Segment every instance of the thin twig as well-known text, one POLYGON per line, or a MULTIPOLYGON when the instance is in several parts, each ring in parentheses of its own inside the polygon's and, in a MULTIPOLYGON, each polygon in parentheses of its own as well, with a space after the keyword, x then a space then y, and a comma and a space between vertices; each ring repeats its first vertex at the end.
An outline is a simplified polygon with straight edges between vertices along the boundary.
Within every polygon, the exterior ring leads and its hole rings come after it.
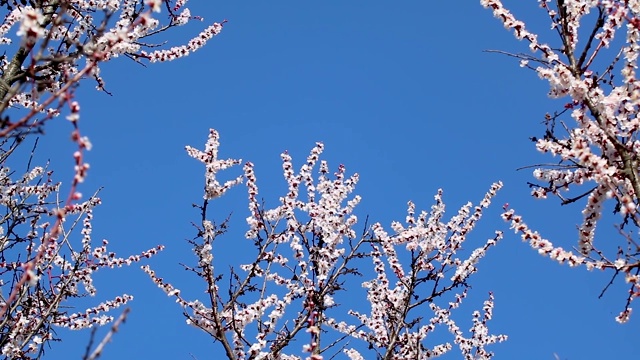
POLYGON ((94 360, 98 358, 102 353, 106 344, 110 341, 112 337, 119 329, 119 325, 125 322, 127 316, 131 308, 126 308, 123 312, 113 324, 110 330, 103 339, 98 345, 94 351, 89 357, 83 360, 94 360))

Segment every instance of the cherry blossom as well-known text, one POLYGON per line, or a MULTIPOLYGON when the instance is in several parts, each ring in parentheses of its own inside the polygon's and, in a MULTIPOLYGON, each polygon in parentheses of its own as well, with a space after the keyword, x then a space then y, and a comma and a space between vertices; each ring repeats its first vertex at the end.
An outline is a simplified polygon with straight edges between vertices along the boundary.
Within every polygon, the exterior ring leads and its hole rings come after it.
MULTIPOLYGON (((224 21, 202 25, 203 30, 176 44, 166 44, 162 34, 171 29, 202 18, 191 14, 186 0, 65 0, 61 1, 3 1, 0 5, 6 15, 0 26, 0 44, 6 48, 0 63, 0 112, 2 116, 0 128, 0 203, 6 215, 0 222, 0 250, 2 257, 0 264, 0 316, 2 320, 1 353, 7 358, 39 358, 44 350, 60 340, 54 328, 83 329, 114 322, 111 330, 87 358, 94 359, 99 356, 106 343, 129 312, 125 308, 116 320, 112 314, 115 309, 126 307, 134 297, 124 294, 80 311, 74 308, 74 298, 99 294, 92 277, 97 271, 131 265, 153 256, 164 248, 160 245, 133 255, 121 257, 109 250, 108 241, 92 239, 93 209, 102 202, 96 193, 84 199, 80 188, 90 174, 90 166, 86 159, 86 152, 92 149, 91 139, 82 131, 81 104, 74 91, 78 85, 92 80, 98 90, 108 93, 106 80, 101 76, 102 63, 116 59, 150 63, 158 59, 172 60, 197 50, 221 31, 224 21), (66 182, 68 190, 61 192, 61 179, 55 179, 51 169, 29 163, 25 174, 15 170, 25 168, 24 163, 14 159, 27 138, 42 132, 49 121, 61 115, 67 118, 70 129, 70 138, 77 148, 69 155, 73 162, 73 177, 66 182)), ((210 191, 217 191, 213 182, 210 191)))
MULTIPOLYGON (((585 0, 539 1, 541 9, 549 17, 554 35, 559 36, 562 47, 553 47, 540 40, 544 34, 533 34, 499 0, 482 0, 481 4, 492 12, 517 39, 527 41, 534 56, 511 53, 550 84, 549 97, 559 99, 565 104, 561 110, 545 115, 546 128, 542 137, 533 138, 537 150, 551 155, 560 160, 559 165, 536 168, 532 174, 540 182, 532 185, 532 196, 544 200, 550 195, 557 197, 565 204, 584 202, 582 225, 578 225, 578 244, 575 252, 557 247, 527 226, 512 208, 502 216, 536 251, 557 261, 572 266, 612 270, 614 279, 619 273, 624 273, 626 279, 633 279, 640 268, 640 259, 636 251, 637 237, 631 228, 638 227, 640 197, 640 143, 637 139, 640 126, 637 114, 640 107, 640 88, 636 73, 640 37, 639 2, 610 0, 602 1, 585 0), (618 218, 619 242, 611 246, 615 240, 608 236, 598 240, 596 234, 607 201, 613 203, 618 218), (611 57, 603 49, 613 48, 617 55, 611 57), (609 253, 601 249, 613 249, 617 247, 620 251, 609 253), (588 189, 576 190, 580 185, 587 185, 588 189), (598 246, 598 241, 609 241, 598 246)), ((616 320, 625 322, 631 312, 630 304, 640 293, 637 283, 630 280, 626 305, 616 320)))
POLYGON ((491 319, 494 302, 492 293, 481 310, 472 314, 473 326, 467 334, 457 326, 452 314, 470 290, 468 280, 477 271, 479 261, 503 236, 499 231, 483 243, 470 245, 469 235, 503 184, 495 183, 478 205, 466 204, 448 220, 444 219, 445 209, 442 190, 438 192, 431 210, 416 214, 416 205, 409 201, 405 224, 393 222, 389 233, 381 223, 359 225, 355 209, 362 198, 354 194, 359 178, 357 174, 347 175, 346 166, 340 165, 332 174, 328 163, 320 158, 325 146, 318 142, 299 169, 295 169, 293 157, 287 152, 281 154, 283 176, 288 188, 275 207, 268 208, 261 202, 253 163, 244 163, 244 177, 248 196, 247 239, 254 245, 256 255, 227 274, 215 266, 217 243, 225 240, 227 221, 217 224, 207 217, 209 202, 241 183, 241 177, 221 185, 217 179, 219 172, 241 162, 234 159, 218 160, 219 134, 212 129, 203 151, 187 146, 187 154, 205 164, 205 197, 200 209, 202 221, 191 244, 197 259, 195 267, 184 266, 203 280, 208 296, 204 299, 187 300, 180 290, 147 266, 141 267, 156 285, 184 309, 188 324, 199 328, 218 341, 229 359, 324 359, 330 348, 342 349, 351 360, 371 357, 425 359, 444 354, 455 348, 451 343, 429 344, 437 324, 445 324, 453 335, 452 340, 466 359, 489 359, 494 355, 485 347, 508 339, 503 335, 490 335, 486 323, 491 319), (361 302, 369 304, 370 312, 344 309, 344 289, 361 284, 366 293, 361 302), (348 337, 361 343, 359 347, 346 346, 348 337), (363 282, 356 275, 374 276, 363 282), (463 245, 476 247, 468 252, 463 249, 463 245), (457 299, 452 304, 443 299, 450 297, 457 299), (422 319, 427 312, 434 314, 431 318, 422 319))

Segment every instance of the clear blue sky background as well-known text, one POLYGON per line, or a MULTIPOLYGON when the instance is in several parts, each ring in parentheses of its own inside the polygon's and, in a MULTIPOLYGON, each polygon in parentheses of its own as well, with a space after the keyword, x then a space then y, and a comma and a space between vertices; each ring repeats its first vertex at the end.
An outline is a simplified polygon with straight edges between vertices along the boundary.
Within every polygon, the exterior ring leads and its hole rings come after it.
MULTIPOLYGON (((373 0, 342 2, 273 1, 269 2, 191 1, 192 13, 206 19, 169 34, 167 46, 182 44, 213 21, 229 20, 222 34, 196 53, 176 62, 142 67, 124 58, 106 65, 102 71, 113 97, 92 90, 93 84, 87 81, 78 95, 82 105, 81 126, 95 146, 87 157, 93 168, 81 190, 87 194, 102 186, 103 205, 95 211, 94 240, 109 239, 113 250, 124 256, 164 243, 166 250, 148 263, 190 297, 203 296, 204 284, 181 269, 178 262, 195 263, 185 240, 194 234, 190 222, 199 219, 191 204, 202 199, 203 166, 185 154, 184 145, 203 147, 209 127, 218 129, 222 137, 221 155, 254 162, 262 193, 271 204, 287 189, 282 179, 279 154, 289 149, 298 165, 317 140, 326 143, 325 157, 333 168, 341 163, 362 176, 357 193, 364 197, 358 212, 388 226, 392 220, 404 220, 407 200, 413 200, 422 210, 430 207, 436 189, 443 187, 450 216, 466 201, 478 202, 493 181, 502 180, 506 185, 470 240, 477 247, 497 229, 505 230, 506 237, 479 265, 468 306, 454 315, 467 330, 472 309, 480 307, 490 289, 496 297, 491 332, 509 334, 509 341, 492 347, 498 359, 560 359, 634 358, 637 354, 636 340, 640 325, 637 313, 627 325, 618 325, 613 319, 623 307, 626 287, 614 287, 601 299, 597 298, 610 276, 561 266, 536 254, 498 218, 503 202, 523 213, 528 223, 560 246, 574 247, 582 204, 561 208, 556 200, 542 202, 531 200, 526 182, 532 179, 530 171, 515 169, 550 159, 537 154, 528 137, 543 134, 542 117, 559 106, 546 97, 547 86, 534 73, 520 68, 513 58, 482 52, 488 49, 526 51, 478 1, 454 3, 415 1, 393 2, 373 0)), ((217 359, 222 350, 202 332, 186 325, 180 308, 151 283, 137 266, 97 274, 98 297, 82 301, 84 307, 126 292, 135 296, 130 317, 103 354, 104 360, 132 358, 217 359)), ((239 188, 215 204, 211 214, 219 220, 234 211, 233 227, 216 256, 234 261, 244 247, 245 190, 239 188)), ((41 143, 40 159, 50 158, 58 180, 69 183, 73 144, 65 142, 71 126, 62 118, 51 125, 41 143)), ((90 333, 77 331, 52 350, 51 358, 80 359, 90 333)), ((534 1, 514 5, 514 11, 553 40, 545 15, 534 1)), ((598 238, 602 242, 617 240, 615 236, 598 238)), ((239 168, 229 172, 229 178, 240 174, 239 168)), ((456 349, 446 359, 460 358, 456 349)))

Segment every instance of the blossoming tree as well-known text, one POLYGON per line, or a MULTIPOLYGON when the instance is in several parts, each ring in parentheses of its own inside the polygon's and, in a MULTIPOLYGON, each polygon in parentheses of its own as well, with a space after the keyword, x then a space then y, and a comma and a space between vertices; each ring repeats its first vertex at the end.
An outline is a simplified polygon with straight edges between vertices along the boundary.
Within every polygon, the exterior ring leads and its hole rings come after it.
POLYGON ((543 137, 533 138, 539 151, 550 154, 561 159, 558 164, 536 169, 534 175, 540 183, 532 185, 532 195, 537 198, 558 197, 564 205, 586 198, 586 204, 582 212, 583 221, 578 230, 578 244, 575 252, 556 246, 528 227, 512 209, 502 215, 522 238, 541 254, 571 266, 584 266, 588 269, 612 270, 614 279, 622 274, 629 286, 625 307, 617 317, 618 322, 627 322, 631 313, 631 303, 640 293, 640 247, 634 231, 639 225, 638 205, 640 201, 640 151, 638 110, 640 105, 640 85, 636 73, 640 44, 640 1, 539 0, 539 4, 550 20, 552 29, 559 38, 559 45, 554 47, 532 32, 499 1, 481 0, 482 5, 492 10, 495 16, 520 40, 527 41, 533 54, 510 54, 519 58, 522 66, 533 70, 550 85, 549 97, 565 100, 563 109, 545 116, 546 128, 543 137), (613 211, 619 215, 619 242, 613 246, 595 242, 596 228, 602 217, 606 201, 613 202, 613 211), (590 184, 587 190, 575 190, 579 185, 590 184), (571 124, 564 119, 568 117, 572 119, 571 124))
MULTIPOLYGON (((243 163, 239 159, 218 159, 219 135, 212 129, 204 150, 186 147, 189 155, 205 164, 205 184, 196 233, 190 241, 196 256, 195 264, 184 267, 203 281, 204 299, 191 299, 147 265, 141 269, 181 307, 188 322, 214 338, 228 359, 321 359, 340 354, 351 359, 427 359, 457 349, 465 359, 487 359, 493 357, 487 346, 505 340, 507 336, 490 334, 487 327, 493 311, 493 294, 489 294, 481 308, 472 313, 470 330, 460 328, 456 311, 466 299, 478 261, 503 237, 500 230, 484 241, 470 235, 502 184, 494 184, 477 206, 468 203, 447 219, 441 190, 429 211, 418 211, 410 201, 403 219, 386 226, 357 217, 356 209, 361 197, 355 194, 358 175, 348 175, 344 165, 334 169, 320 159, 324 146, 319 142, 298 168, 289 153, 282 153, 282 170, 288 189, 275 206, 262 203, 252 162, 243 164, 243 176, 221 183, 220 172, 243 163), (210 216, 210 203, 243 183, 247 192, 247 230, 244 238, 255 250, 229 271, 221 270, 218 245, 229 237, 226 221, 218 222, 210 216)), ((0 31, 0 42, 5 50, 0 59, 0 226, 0 351, 5 358, 41 358, 57 338, 54 328, 85 329, 112 322, 112 331, 84 356, 95 360, 127 314, 126 308, 116 320, 109 311, 127 304, 133 298, 126 293, 81 311, 73 308, 75 298, 98 293, 91 276, 98 270, 132 264, 159 252, 162 245, 124 258, 110 251, 106 240, 96 244, 92 239, 93 209, 101 203, 97 193, 84 198, 79 189, 89 170, 84 153, 92 148, 88 137, 81 130, 81 101, 74 90, 83 82, 93 82, 98 91, 108 93, 106 80, 101 76, 101 65, 118 57, 141 63, 175 60, 197 50, 220 32, 225 21, 214 23, 180 46, 164 46, 165 34, 200 17, 190 15, 186 0, 0 0, 4 18, 0 31), (43 131, 49 122, 67 119, 74 144, 74 175, 65 190, 50 168, 33 165, 25 142, 43 131)), ((557 247, 527 226, 514 210, 506 208, 503 216, 537 251, 562 263, 624 275, 630 290, 618 321, 628 321, 632 301, 640 292, 640 258, 633 229, 639 226, 637 207, 640 197, 638 126, 637 112, 640 93, 635 76, 640 35, 640 1, 539 0, 561 42, 557 47, 541 41, 498 0, 481 0, 518 39, 528 41, 533 54, 511 54, 551 84, 551 97, 568 99, 561 110, 547 115, 544 135, 534 139, 538 150, 560 157, 560 165, 538 168, 532 194, 538 198, 557 196, 565 205, 586 198, 576 252, 557 247), (595 230, 608 199, 619 216, 620 243, 616 250, 596 246, 595 230), (562 192, 588 182, 594 185, 585 192, 562 192)))
MULTIPOLYGON (((101 201, 97 194, 84 198, 77 187, 85 179, 89 166, 84 160, 84 152, 91 149, 91 142, 79 131, 80 103, 75 94, 76 86, 92 78, 98 90, 107 92, 105 81, 100 75, 100 64, 123 56, 140 63, 178 59, 196 50, 221 31, 222 23, 214 23, 184 45, 168 48, 155 46, 153 41, 166 31, 196 19, 185 6, 187 1, 133 0, 28 0, 0 0, 4 16, 0 29, 0 43, 4 48, 0 63, 0 205, 3 214, 0 220, 0 351, 5 358, 40 358, 50 342, 57 339, 54 327, 81 329, 108 323, 114 319, 108 312, 129 303, 133 296, 125 294, 98 304, 83 311, 73 310, 74 298, 97 294, 91 275, 101 269, 127 265, 156 254, 162 247, 153 248, 128 257, 119 257, 108 249, 106 240, 96 244, 91 238, 93 210, 101 201), (75 176, 70 181, 70 189, 63 192, 52 171, 45 166, 33 166, 24 146, 25 139, 41 132, 49 121, 59 121, 64 113, 71 126, 71 139, 78 145, 73 157, 75 164, 75 176), (153 15, 161 10, 168 14, 166 22, 156 19, 153 15), (26 167, 25 174, 15 172, 26 167)), ((84 357, 91 360, 100 355, 108 336, 84 357)), ((126 310, 114 324, 114 330, 124 318, 126 310)))
POLYGON ((492 358, 486 346, 506 339, 505 335, 490 335, 487 326, 493 311, 493 295, 489 294, 482 309, 473 313, 473 324, 467 336, 451 316, 468 294, 470 276, 477 271, 476 264, 503 235, 500 231, 472 251, 462 251, 463 244, 469 249, 469 235, 502 184, 494 183, 479 205, 466 204, 447 220, 440 190, 430 211, 416 212, 416 206, 410 201, 404 222, 392 222, 390 234, 380 223, 360 225, 364 232, 357 232, 358 218, 353 212, 361 198, 353 194, 359 175, 347 176, 345 166, 340 166, 332 175, 328 164, 320 159, 324 144, 317 143, 298 172, 289 153, 282 153, 282 168, 288 191, 275 208, 269 208, 260 202, 257 179, 250 161, 244 164, 244 178, 248 194, 247 240, 253 243, 256 252, 244 263, 227 274, 217 266, 217 243, 225 240, 226 222, 216 225, 208 216, 209 203, 243 181, 243 176, 221 183, 218 177, 219 171, 241 164, 240 160, 218 158, 219 137, 217 131, 211 130, 204 151, 187 146, 188 154, 205 164, 205 188, 197 235, 190 241, 197 259, 196 265, 184 267, 203 279, 206 299, 187 300, 178 289, 147 266, 142 267, 153 281, 182 307, 188 323, 203 330, 219 343, 229 359, 324 359, 343 351, 350 359, 380 358, 385 359, 425 359, 441 355, 453 349, 451 342, 433 343, 432 338, 437 325, 444 325, 453 335, 453 341, 466 359, 492 358), (357 285, 365 287, 367 308, 355 311, 345 304, 344 292, 354 293, 357 285), (365 282, 356 283, 356 275, 367 277, 365 282))

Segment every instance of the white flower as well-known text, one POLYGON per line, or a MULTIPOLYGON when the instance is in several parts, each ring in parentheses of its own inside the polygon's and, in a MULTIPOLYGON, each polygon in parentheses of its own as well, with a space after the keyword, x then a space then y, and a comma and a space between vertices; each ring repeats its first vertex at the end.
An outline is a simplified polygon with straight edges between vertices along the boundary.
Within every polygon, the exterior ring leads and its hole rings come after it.
POLYGON ((160 0, 147 0, 146 3, 148 5, 151 7, 152 11, 156 12, 160 12, 161 10, 162 1, 160 0))
POLYGON ((618 259, 614 262, 614 266, 615 266, 617 270, 621 270, 627 264, 625 260, 623 259, 618 259))
POLYGON ((44 17, 39 9, 34 9, 31 7, 25 7, 22 15, 22 19, 20 27, 17 33, 18 36, 26 36, 30 38, 38 38, 44 36, 44 28, 40 25, 43 21, 44 17))

